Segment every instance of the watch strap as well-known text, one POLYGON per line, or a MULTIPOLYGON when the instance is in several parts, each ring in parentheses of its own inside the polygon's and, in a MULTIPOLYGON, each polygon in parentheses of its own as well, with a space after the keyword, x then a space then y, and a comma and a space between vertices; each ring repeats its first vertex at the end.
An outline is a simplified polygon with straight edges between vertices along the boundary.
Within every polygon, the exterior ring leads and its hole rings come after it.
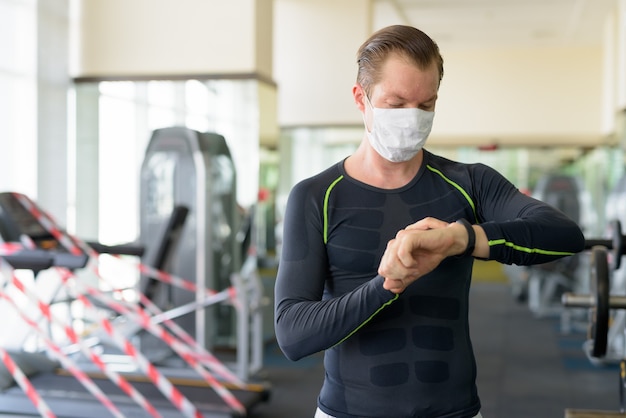
POLYGON ((475 247, 476 235, 474 230, 471 224, 465 219, 461 218, 455 222, 464 226, 467 231, 468 235, 468 243, 466 248, 464 252, 456 256, 458 257, 466 257, 471 256, 474 251, 475 247))

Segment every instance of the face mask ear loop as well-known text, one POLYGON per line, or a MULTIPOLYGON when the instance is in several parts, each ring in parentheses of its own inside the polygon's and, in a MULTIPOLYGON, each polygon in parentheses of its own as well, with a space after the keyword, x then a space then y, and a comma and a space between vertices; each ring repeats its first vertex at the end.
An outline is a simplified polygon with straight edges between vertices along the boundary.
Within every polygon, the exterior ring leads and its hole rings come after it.
MULTIPOLYGON (((372 117, 371 116, 372 121, 372 125, 373 125, 374 113, 374 108, 367 94, 363 88, 363 95, 365 99, 364 101, 365 105, 365 108, 369 105, 372 117)), ((372 129, 368 128, 366 113, 366 111, 364 108, 363 117, 365 128, 368 133, 372 131, 372 129)))

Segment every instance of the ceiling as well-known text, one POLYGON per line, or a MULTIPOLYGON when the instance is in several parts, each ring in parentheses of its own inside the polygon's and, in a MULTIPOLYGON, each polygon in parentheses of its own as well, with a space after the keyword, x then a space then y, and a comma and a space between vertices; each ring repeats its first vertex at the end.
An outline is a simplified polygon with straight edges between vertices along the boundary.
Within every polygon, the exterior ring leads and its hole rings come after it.
POLYGON ((439 43, 448 47, 489 47, 503 45, 525 47, 598 45, 602 43, 603 31, 608 12, 614 7, 616 0, 374 0, 374 21, 378 27, 399 22, 417 27, 423 30, 439 43))

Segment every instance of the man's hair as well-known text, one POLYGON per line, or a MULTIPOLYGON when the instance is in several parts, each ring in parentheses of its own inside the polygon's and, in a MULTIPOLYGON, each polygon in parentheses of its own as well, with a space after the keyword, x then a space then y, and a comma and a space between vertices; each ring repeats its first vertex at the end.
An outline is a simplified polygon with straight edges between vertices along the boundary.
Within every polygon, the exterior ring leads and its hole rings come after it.
POLYGON ((414 27, 402 25, 393 25, 381 29, 372 34, 360 47, 357 54, 357 62, 358 66, 357 81, 366 92, 379 81, 382 66, 391 53, 395 53, 409 60, 421 69, 425 69, 435 62, 439 72, 439 81, 443 79, 443 59, 440 53, 438 45, 425 33, 414 27))

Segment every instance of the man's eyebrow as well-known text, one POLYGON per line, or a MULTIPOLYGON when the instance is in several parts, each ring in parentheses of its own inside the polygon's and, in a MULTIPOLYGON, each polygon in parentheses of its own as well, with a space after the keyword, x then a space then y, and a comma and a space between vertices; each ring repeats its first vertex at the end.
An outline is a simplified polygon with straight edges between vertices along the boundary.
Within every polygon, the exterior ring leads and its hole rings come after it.
MULTIPOLYGON (((403 95, 394 93, 392 93, 385 97, 384 96, 384 100, 393 100, 406 101, 409 99, 406 99, 403 95)), ((428 103, 433 101, 437 99, 438 97, 438 93, 434 93, 433 95, 422 102, 423 103, 428 103)))

